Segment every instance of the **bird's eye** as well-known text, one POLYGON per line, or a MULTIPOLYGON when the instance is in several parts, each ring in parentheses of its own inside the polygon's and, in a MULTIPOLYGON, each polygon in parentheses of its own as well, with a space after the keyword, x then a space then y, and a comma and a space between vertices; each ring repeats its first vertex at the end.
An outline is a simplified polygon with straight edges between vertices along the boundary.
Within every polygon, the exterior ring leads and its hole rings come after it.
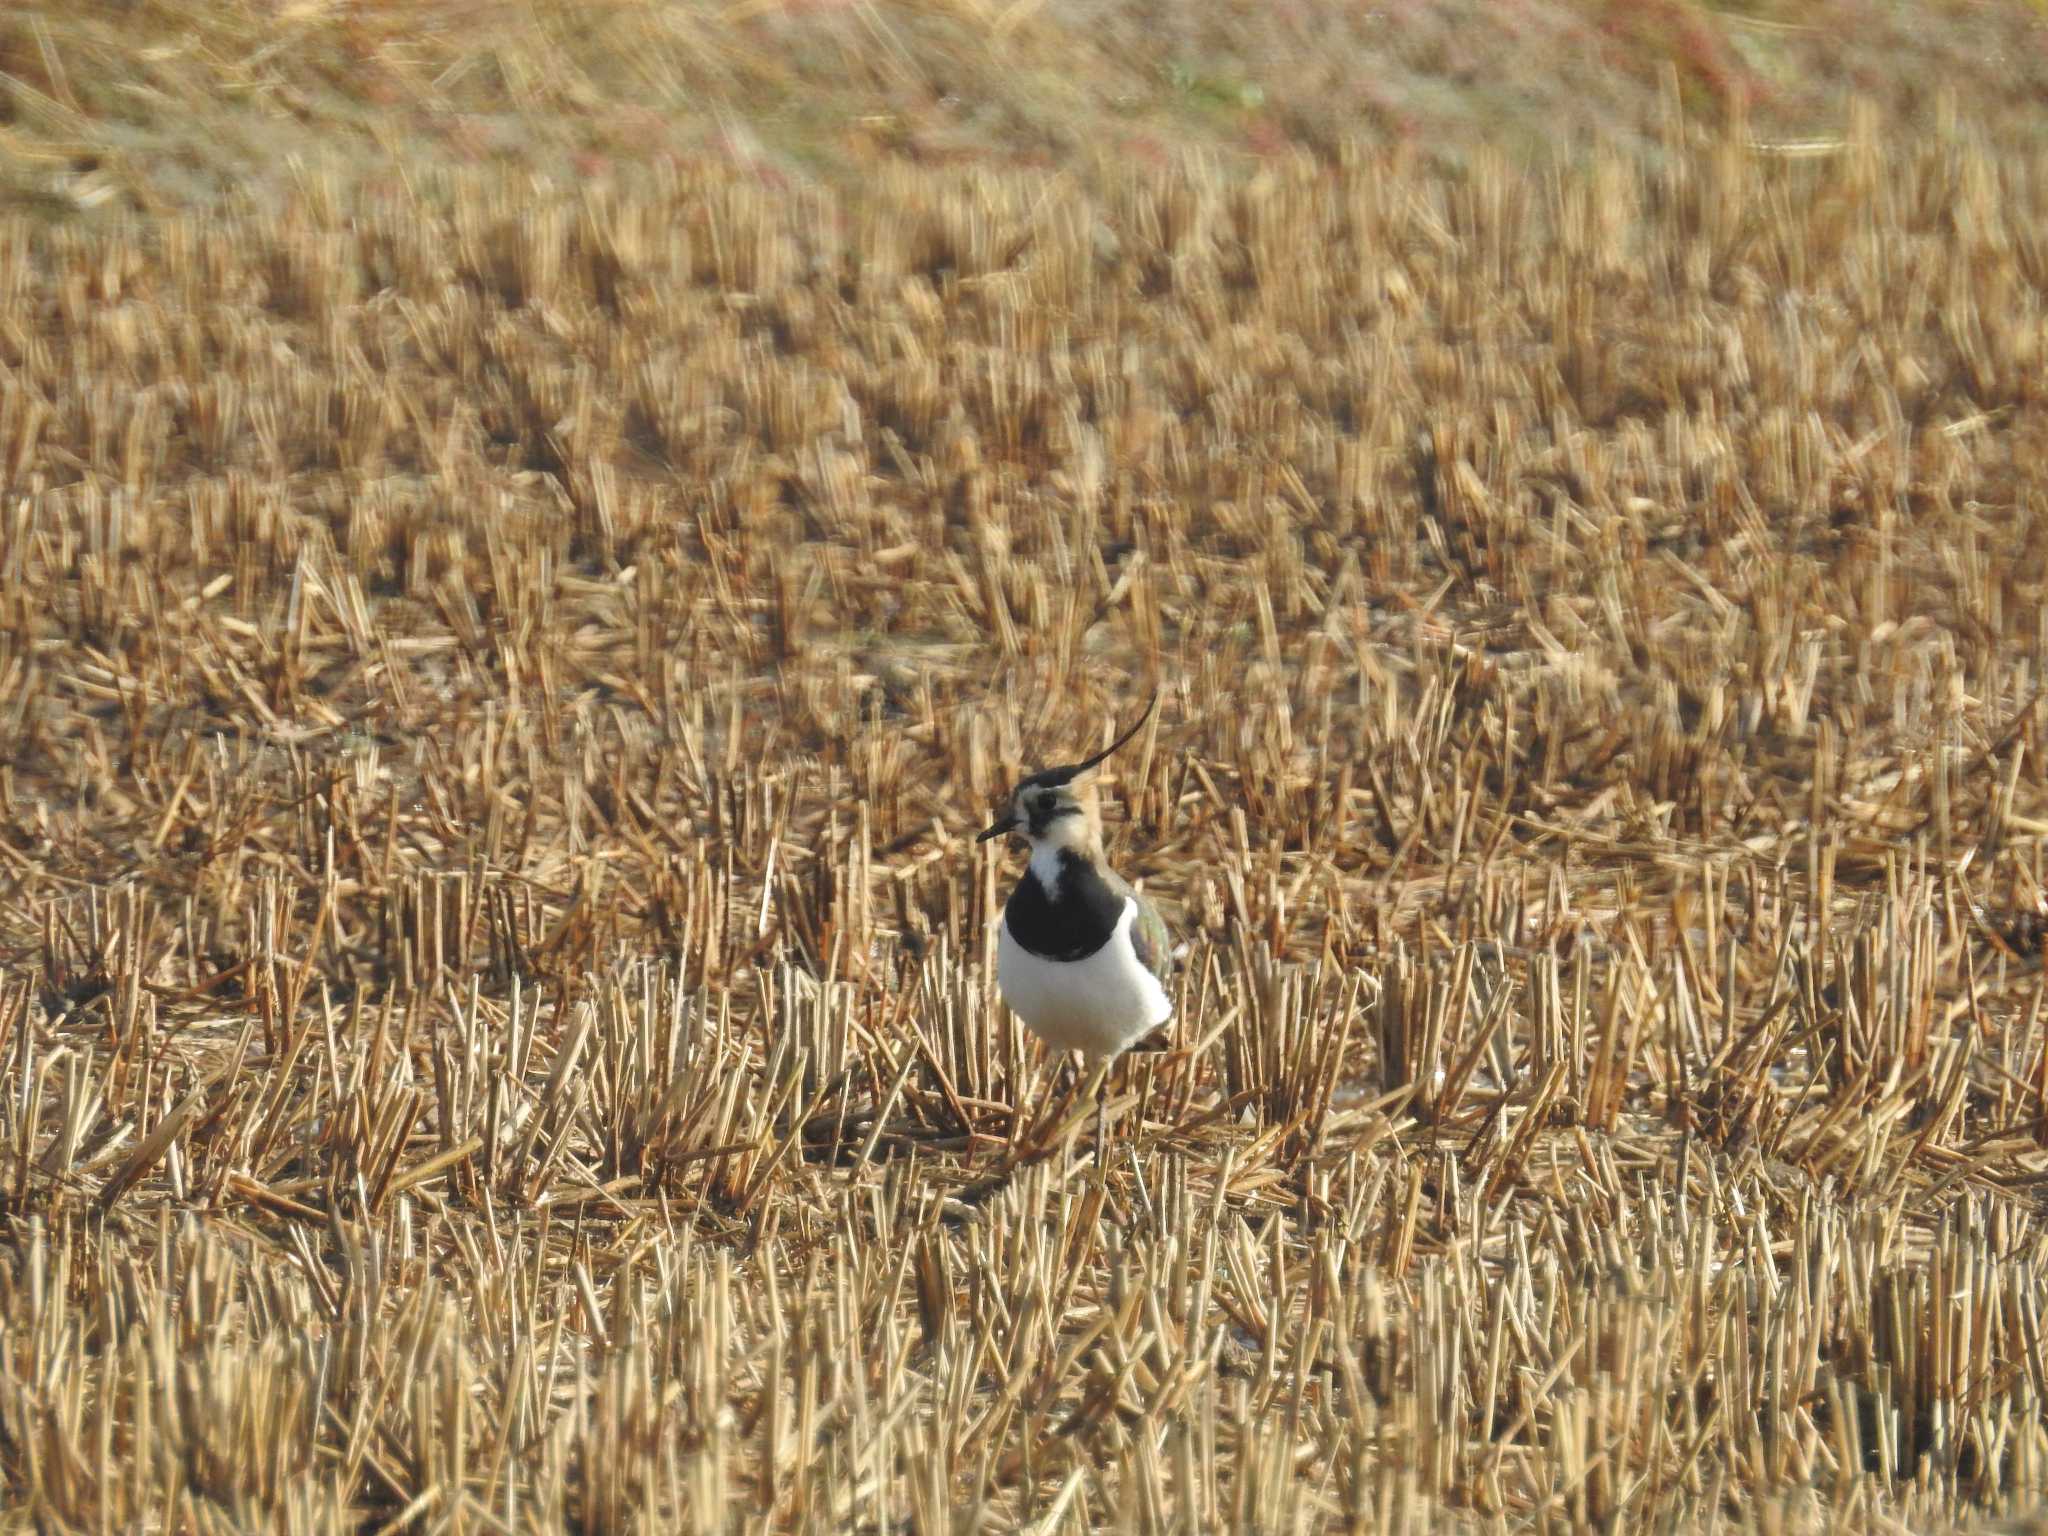
POLYGON ((1043 792, 1036 797, 1035 806, 1036 810, 1041 813, 1050 813, 1056 806, 1056 798, 1051 792, 1043 792))

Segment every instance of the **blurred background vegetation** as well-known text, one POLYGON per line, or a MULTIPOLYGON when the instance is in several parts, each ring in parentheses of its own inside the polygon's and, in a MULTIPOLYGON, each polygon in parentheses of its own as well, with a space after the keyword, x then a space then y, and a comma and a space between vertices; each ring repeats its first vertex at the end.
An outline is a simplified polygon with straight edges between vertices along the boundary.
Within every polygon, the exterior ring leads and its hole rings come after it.
POLYGON ((1853 103, 1868 102, 1886 129, 1912 133, 1954 101, 2013 145, 2041 145, 2048 122, 2048 7, 2035 0, 1769 0, 1712 7, 1680 0, 759 0, 54 0, 0 7, 0 198, 62 218, 187 207, 234 194, 266 195, 302 164, 373 178, 437 163, 514 165, 553 177, 624 176, 652 163, 726 160, 774 179, 852 182, 886 162, 1056 168, 1086 177, 1098 166, 1197 151, 1247 165, 1293 152, 1334 156, 1348 143, 1395 144, 1452 164, 1490 150, 1521 161, 1576 157, 1598 142, 1658 154, 1675 120, 1728 128, 1781 154, 1824 154, 1843 136, 1853 103))

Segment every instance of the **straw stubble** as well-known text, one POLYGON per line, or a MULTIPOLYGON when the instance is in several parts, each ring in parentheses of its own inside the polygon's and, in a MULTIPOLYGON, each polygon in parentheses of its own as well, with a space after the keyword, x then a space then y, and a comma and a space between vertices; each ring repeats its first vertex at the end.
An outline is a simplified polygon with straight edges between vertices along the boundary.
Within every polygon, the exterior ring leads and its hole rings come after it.
POLYGON ((49 1528, 1147 1529, 1924 1527, 2029 1508, 2048 1472, 2041 1314, 2048 1068, 2041 1018, 2043 182, 1961 133, 1848 145, 1828 164, 1674 142, 1664 166, 1434 177, 1364 155, 1231 177, 1199 164, 1080 182, 978 172, 893 173, 843 200, 704 169, 562 190, 471 174, 379 195, 308 178, 286 208, 116 234, 6 227, 0 568, 0 1060, 0 1460, 12 1501, 49 1528), (1121 1069, 1108 1177, 1080 1177, 1046 1057, 992 1001, 988 928, 1006 870, 966 838, 1019 771, 1084 747, 1156 677, 1167 694, 1150 751, 1104 771, 1112 844, 1185 937, 1175 1050, 1121 1069))

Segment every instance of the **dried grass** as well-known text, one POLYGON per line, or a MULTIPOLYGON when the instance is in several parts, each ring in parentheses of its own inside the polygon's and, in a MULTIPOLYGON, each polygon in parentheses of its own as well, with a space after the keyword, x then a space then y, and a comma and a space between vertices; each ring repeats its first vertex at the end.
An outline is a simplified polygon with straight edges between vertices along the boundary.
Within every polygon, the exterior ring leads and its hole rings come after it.
POLYGON ((1825 162, 1678 141, 1664 157, 1532 178, 1490 160, 1448 179, 1365 153, 1231 177, 1198 163, 1104 180, 896 170, 844 198, 708 168, 568 188, 471 173, 375 194, 307 173, 284 208, 115 231, 0 225, 0 735, 0 1476, 21 1519, 48 1530, 1924 1529, 2031 1509, 2048 1479, 2043 981, 2045 179, 1959 129, 1882 143, 1871 117, 1825 162), (1051 1107, 1054 1066, 992 1002, 988 930, 1009 864, 966 838, 1018 770, 1086 743, 1156 681, 1167 697, 1151 748, 1105 774, 1117 855, 1189 937, 1177 1048, 1119 1076, 1115 1160, 1098 1182, 1075 1150, 1087 1106, 1051 1107))

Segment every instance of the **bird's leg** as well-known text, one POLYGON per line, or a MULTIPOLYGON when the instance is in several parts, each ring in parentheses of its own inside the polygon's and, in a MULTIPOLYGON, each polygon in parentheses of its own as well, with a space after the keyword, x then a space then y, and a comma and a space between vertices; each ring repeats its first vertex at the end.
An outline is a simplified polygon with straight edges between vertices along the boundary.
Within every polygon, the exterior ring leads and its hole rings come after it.
POLYGON ((1062 1121, 1069 1102, 1079 1087, 1077 1071, 1071 1054, 1060 1052, 1058 1063, 1044 1081, 1034 1119, 1029 1123, 1032 1127, 1030 1139, 1044 1153, 1052 1150, 1049 1140, 1054 1130, 1062 1121))
POLYGON ((1096 1073, 1095 1091, 1096 1120, 1095 1161, 1098 1171, 1106 1171, 1106 1112, 1111 1060, 1105 1060, 1096 1073))

